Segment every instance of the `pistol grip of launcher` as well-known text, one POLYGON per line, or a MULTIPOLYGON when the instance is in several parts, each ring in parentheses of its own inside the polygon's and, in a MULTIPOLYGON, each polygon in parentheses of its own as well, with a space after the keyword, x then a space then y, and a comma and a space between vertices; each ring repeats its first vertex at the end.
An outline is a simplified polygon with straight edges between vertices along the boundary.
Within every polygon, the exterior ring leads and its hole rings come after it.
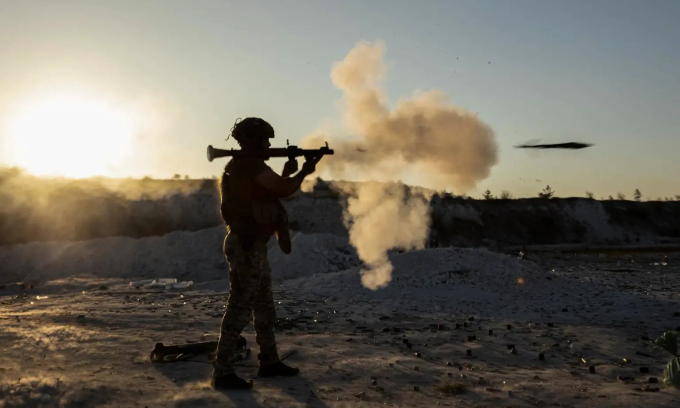
POLYGON ((298 158, 297 157, 301 156, 301 149, 296 146, 288 146, 286 150, 287 150, 288 156, 287 156, 289 161, 294 161, 298 158))

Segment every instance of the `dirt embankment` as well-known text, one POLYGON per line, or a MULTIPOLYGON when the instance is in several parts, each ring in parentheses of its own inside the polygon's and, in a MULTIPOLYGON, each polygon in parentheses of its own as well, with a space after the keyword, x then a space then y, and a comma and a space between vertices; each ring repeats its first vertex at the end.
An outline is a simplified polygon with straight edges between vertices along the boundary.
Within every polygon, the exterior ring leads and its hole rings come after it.
POLYGON ((141 237, 159 235, 178 230, 197 230, 214 226, 219 223, 219 212, 216 202, 218 195, 213 180, 93 179, 79 180, 56 178, 39 178, 24 174, 15 169, 0 169, 0 245, 7 245, 38 241, 65 240, 85 240, 102 237, 115 236, 141 237))
POLYGON ((579 198, 555 199, 481 200, 461 200, 435 197, 433 201, 433 229, 440 242, 446 245, 535 245, 558 244, 648 244, 674 242, 680 238, 680 202, 601 201, 579 198))
MULTIPOLYGON (((37 241, 64 240, 83 240, 111 236, 141 237, 162 235, 174 231, 196 231, 222 224, 218 209, 219 193, 213 180, 126 180, 117 182, 45 180, 16 175, 0 179, 0 246, 37 241)), ((431 200, 432 209, 433 233, 441 245, 476 246, 594 243, 660 243, 680 239, 680 202, 601 201, 577 198, 558 199, 474 200, 435 195, 431 200)), ((292 229, 307 233, 330 233, 343 236, 348 234, 342 217, 342 199, 328 189, 298 194, 285 202, 289 211, 292 229)))

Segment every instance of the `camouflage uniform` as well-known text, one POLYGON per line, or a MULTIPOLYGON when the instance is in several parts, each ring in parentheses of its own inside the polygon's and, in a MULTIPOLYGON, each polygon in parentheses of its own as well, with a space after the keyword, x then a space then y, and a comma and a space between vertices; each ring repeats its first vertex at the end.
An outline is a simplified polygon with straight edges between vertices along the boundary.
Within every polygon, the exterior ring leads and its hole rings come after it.
MULTIPOLYGON (((286 212, 277 195, 261 186, 255 179, 265 172, 273 172, 263 157, 256 155, 245 155, 232 158, 225 168, 220 185, 221 204, 220 211, 228 230, 223 249, 230 267, 229 276, 230 287, 226 310, 221 325, 211 385, 217 389, 246 389, 252 387, 252 381, 243 380, 234 373, 235 352, 241 331, 249 323, 254 311, 254 324, 256 332, 256 341, 260 347, 258 376, 264 377, 297 375, 300 371, 279 361, 274 332, 276 315, 272 292, 271 271, 267 256, 267 243, 272 235, 276 235, 281 249, 286 255, 292 250, 286 212)), ((248 118, 235 124, 231 134, 242 147, 256 150, 270 146, 265 138, 274 138, 274 130, 269 124, 258 118, 248 118), (252 144, 245 141, 254 137, 252 144)))
POLYGON ((254 324, 256 332, 256 341, 260 348, 259 358, 262 364, 268 364, 279 360, 274 333, 274 326, 276 315, 272 292, 271 271, 267 256, 267 247, 268 235, 256 239, 249 250, 244 250, 238 236, 232 232, 226 236, 224 243, 224 252, 230 267, 229 276, 230 287, 226 311, 222 321, 216 359, 214 363, 215 368, 222 374, 234 373, 233 359, 238 337, 245 326, 249 323, 254 311, 254 324))
MULTIPOLYGON (((223 248, 229 267, 229 278, 230 286, 226 309, 221 325, 216 358, 214 362, 215 371, 218 376, 234 373, 233 361, 239 335, 254 314, 254 324, 256 332, 256 340, 260 348, 259 360, 261 365, 268 365, 279 361, 274 332, 276 316, 272 292, 271 271, 267 256, 267 243, 272 235, 277 234, 282 249, 290 251, 290 243, 286 213, 278 198, 255 182, 255 178, 264 171, 271 171, 262 158, 254 157, 232 158, 225 168, 220 185, 221 197, 220 211, 228 229, 223 248)), ((251 131, 263 131, 269 138, 273 137, 273 128, 262 120, 244 120, 238 125, 264 128, 259 130, 251 128, 251 131)))

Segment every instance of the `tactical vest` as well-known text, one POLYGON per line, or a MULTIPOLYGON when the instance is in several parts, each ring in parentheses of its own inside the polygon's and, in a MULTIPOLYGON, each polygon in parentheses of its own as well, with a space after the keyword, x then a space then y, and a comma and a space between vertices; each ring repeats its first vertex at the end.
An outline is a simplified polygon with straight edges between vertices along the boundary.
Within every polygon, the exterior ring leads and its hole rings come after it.
POLYGON ((221 204, 220 209, 222 217, 230 232, 236 233, 246 247, 257 238, 268 237, 275 233, 284 253, 290 253, 290 238, 288 234, 288 223, 286 210, 278 198, 273 197, 269 198, 253 199, 253 192, 256 187, 253 182, 245 175, 230 170, 231 161, 225 168, 221 182, 221 204), (287 237, 282 241, 283 236, 287 237))

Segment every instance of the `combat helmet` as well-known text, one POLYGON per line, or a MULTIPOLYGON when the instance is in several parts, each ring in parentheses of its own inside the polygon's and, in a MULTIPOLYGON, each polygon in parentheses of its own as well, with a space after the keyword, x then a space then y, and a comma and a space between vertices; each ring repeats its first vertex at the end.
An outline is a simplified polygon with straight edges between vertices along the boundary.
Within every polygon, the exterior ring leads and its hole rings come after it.
POLYGON ((231 131, 231 136, 240 144, 254 137, 261 136, 265 136, 270 139, 275 137, 274 129, 268 122, 260 118, 254 117, 248 117, 244 119, 237 119, 231 131))

